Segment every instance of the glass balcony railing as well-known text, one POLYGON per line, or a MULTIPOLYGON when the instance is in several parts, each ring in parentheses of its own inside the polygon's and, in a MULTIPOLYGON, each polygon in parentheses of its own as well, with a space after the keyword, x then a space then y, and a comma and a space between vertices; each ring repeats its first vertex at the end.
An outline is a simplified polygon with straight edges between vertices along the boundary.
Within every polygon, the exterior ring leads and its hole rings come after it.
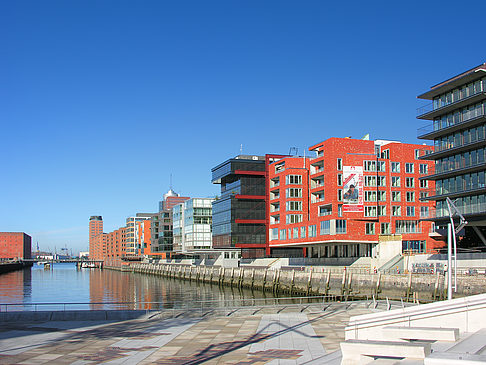
MULTIPOLYGON (((482 214, 486 213, 486 203, 482 202, 479 202, 475 204, 469 204, 461 206, 456 206, 456 207, 462 215, 477 214, 482 214)), ((449 218, 449 211, 446 207, 438 209, 434 208, 429 208, 429 216, 425 218, 449 218)))
POLYGON ((485 116, 486 114, 486 106, 483 104, 480 108, 476 108, 463 113, 455 113, 455 115, 450 118, 444 118, 444 120, 437 120, 422 127, 417 130, 417 136, 419 137, 424 136, 431 133, 449 128, 458 125, 463 124, 468 122, 485 116))
MULTIPOLYGON (((447 95, 451 97, 436 99, 432 102, 417 108, 417 115, 420 116, 429 113, 433 111, 438 111, 462 102, 475 96, 485 92, 486 87, 484 86, 482 82, 480 82, 472 88, 463 93, 459 94, 451 93, 447 95)), ((473 84, 470 85, 473 86, 473 84)))
POLYGON ((480 166, 484 166, 484 158, 483 156, 483 160, 473 163, 469 163, 466 161, 457 162, 453 161, 454 162, 448 161, 444 161, 440 163, 436 163, 435 166, 435 173, 433 174, 438 174, 450 172, 459 170, 461 169, 478 167, 480 166))

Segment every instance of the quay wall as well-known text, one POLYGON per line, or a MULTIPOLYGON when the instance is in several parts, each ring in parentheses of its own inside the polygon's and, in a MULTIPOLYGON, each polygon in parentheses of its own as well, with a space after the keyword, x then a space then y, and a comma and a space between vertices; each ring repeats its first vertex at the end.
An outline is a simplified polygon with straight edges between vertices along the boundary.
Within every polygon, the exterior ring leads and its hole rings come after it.
MULTIPOLYGON (((332 298, 339 299, 344 298, 361 299, 374 297, 378 299, 390 298, 388 299, 429 302, 447 298, 447 278, 442 274, 411 274, 354 273, 344 270, 340 272, 323 270, 315 271, 308 271, 244 267, 229 268, 210 266, 196 266, 171 264, 131 263, 124 266, 111 266, 105 265, 104 268, 137 273, 150 274, 172 279, 193 281, 195 282, 273 292, 277 294, 300 295, 304 296, 315 295, 326 295, 332 298)), ((486 292, 486 275, 476 275, 472 276, 460 275, 457 279, 457 292, 453 293, 455 298, 478 294, 486 292)))
POLYGON ((34 263, 30 262, 10 262, 8 263, 0 263, 0 274, 2 274, 7 273, 12 271, 21 270, 28 267, 32 267, 34 263))

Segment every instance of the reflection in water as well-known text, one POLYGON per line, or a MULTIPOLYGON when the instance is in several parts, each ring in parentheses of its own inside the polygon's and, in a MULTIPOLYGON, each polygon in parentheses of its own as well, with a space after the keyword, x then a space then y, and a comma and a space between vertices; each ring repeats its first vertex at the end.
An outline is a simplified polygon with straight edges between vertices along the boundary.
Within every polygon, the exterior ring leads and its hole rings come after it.
POLYGON ((238 289, 165 278, 158 276, 97 269, 77 269, 75 264, 53 264, 50 270, 44 270, 43 265, 36 265, 32 268, 0 275, 0 303, 9 303, 24 304, 20 306, 9 306, 8 310, 23 310, 98 309, 145 309, 199 307, 202 301, 211 302, 202 304, 206 307, 242 305, 242 298, 258 298, 271 297, 271 293, 238 289), (82 304, 56 305, 31 305, 35 303, 86 303, 82 304))
POLYGON ((31 268, 27 268, 15 271, 0 275, 0 303, 21 303, 25 301, 30 302, 32 292, 31 277, 31 268))

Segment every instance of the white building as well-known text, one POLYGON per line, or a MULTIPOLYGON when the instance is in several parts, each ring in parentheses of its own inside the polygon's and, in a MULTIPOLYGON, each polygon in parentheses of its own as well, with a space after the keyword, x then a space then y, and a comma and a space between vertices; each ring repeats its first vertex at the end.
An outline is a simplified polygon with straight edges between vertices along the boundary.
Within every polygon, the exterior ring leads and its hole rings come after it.
POLYGON ((182 253, 186 253, 201 250, 207 250, 212 248, 212 201, 215 199, 207 198, 193 198, 173 207, 173 223, 174 251, 182 253))

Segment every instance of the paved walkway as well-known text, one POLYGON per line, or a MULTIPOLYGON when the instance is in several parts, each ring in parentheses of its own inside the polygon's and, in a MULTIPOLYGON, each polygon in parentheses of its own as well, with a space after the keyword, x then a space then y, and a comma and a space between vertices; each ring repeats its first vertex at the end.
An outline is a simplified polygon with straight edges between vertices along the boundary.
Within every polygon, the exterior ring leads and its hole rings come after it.
POLYGON ((344 328, 350 316, 368 313, 373 311, 362 303, 341 304, 335 303, 324 310, 316 306, 303 312, 282 310, 264 310, 243 315, 224 315, 195 318, 182 317, 165 319, 161 316, 120 322, 96 321, 63 321, 35 323, 0 323, 0 364, 167 364, 340 364, 339 344, 344 338, 344 328))

